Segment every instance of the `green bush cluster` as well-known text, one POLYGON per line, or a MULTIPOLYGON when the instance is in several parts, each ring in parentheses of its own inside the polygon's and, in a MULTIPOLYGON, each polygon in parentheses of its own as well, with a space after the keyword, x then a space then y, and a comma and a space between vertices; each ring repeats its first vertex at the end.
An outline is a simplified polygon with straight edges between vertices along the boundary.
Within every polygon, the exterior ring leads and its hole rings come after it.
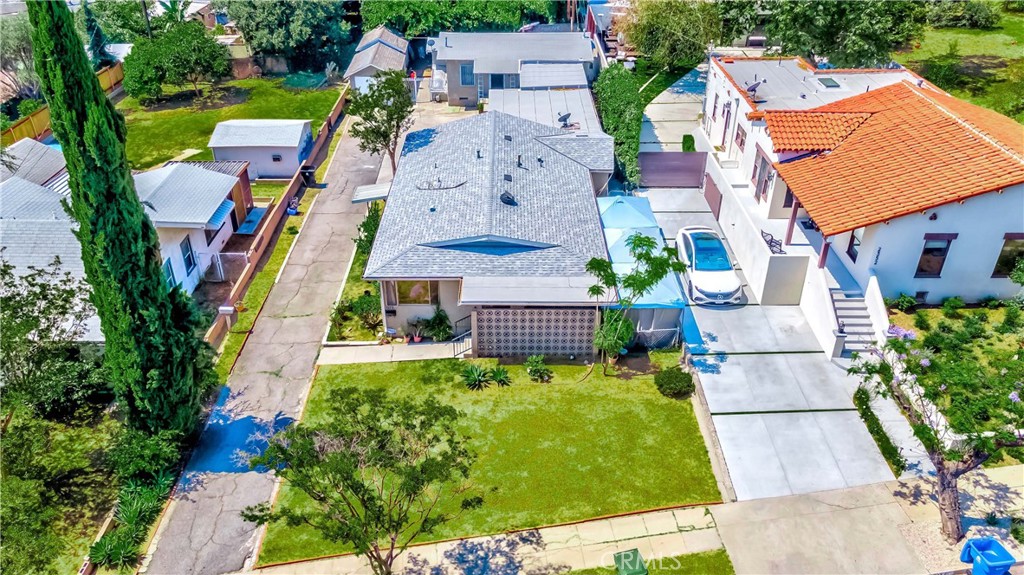
POLYGON ((678 366, 674 366, 663 370, 656 373, 654 379, 655 385, 660 393, 667 397, 675 399, 687 399, 695 392, 695 385, 692 374, 684 371, 678 366))
POLYGON ((619 170, 627 181, 634 184, 639 182, 639 167, 638 158, 641 128, 645 102, 638 96, 641 84, 633 73, 620 64, 613 64, 601 71, 594 85, 596 103, 605 132, 615 139, 615 155, 619 170))
POLYGON ((149 528, 158 516, 173 484, 173 475, 165 472, 158 474, 150 480, 129 479, 119 492, 115 513, 115 528, 91 546, 89 553, 90 560, 98 565, 120 567, 133 565, 138 561, 140 545, 146 540, 149 528))
POLYGON ((489 370, 474 364, 468 364, 464 369, 462 375, 463 382, 467 388, 476 391, 483 390, 492 383, 501 387, 508 387, 511 383, 511 376, 506 368, 499 366, 489 370))
POLYGON ((1006 308, 1005 315, 1001 324, 995 328, 997 332, 1004 334, 1012 333, 1024 326, 1024 320, 1020 305, 1016 302, 1011 302, 1006 308))
POLYGON ((545 364, 543 355, 533 355, 528 357, 524 365, 527 373, 533 381, 540 382, 547 382, 551 381, 553 374, 552 370, 545 364))
POLYGON ((917 310, 914 314, 914 326, 919 330, 924 331, 928 331, 933 327, 926 313, 922 310, 917 310))
POLYGON ((855 405, 860 416, 878 446, 880 451, 898 478, 905 470, 907 464, 898 447, 894 444, 870 405, 871 396, 867 389, 862 387, 857 389, 853 397, 855 405))
POLYGON ((900 293, 899 297, 894 299, 890 298, 885 298, 884 302, 887 307, 898 310, 904 313, 915 307, 918 303, 914 297, 904 293, 900 293))
POLYGON ((45 105, 45 101, 41 99, 26 98, 19 103, 17 108, 19 116, 23 118, 33 113, 41 108, 45 105))
POLYGON ((994 27, 999 23, 1001 16, 992 4, 983 0, 940 0, 930 3, 926 19, 930 25, 941 28, 946 27, 986 29, 994 27))
POLYGON ((450 340, 453 334, 453 329, 447 312, 439 306, 436 306, 433 315, 422 323, 422 330, 425 336, 432 338, 436 342, 440 342, 450 340))
POLYGON ((946 298, 942 303, 942 312, 945 317, 951 319, 958 319, 962 316, 961 311, 965 305, 964 300, 957 296, 946 298))

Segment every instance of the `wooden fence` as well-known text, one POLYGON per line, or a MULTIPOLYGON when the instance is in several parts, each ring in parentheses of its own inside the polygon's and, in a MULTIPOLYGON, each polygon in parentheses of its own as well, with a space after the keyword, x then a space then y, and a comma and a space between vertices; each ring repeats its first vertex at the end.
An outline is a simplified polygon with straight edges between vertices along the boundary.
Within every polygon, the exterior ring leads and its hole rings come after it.
MULTIPOLYGON (((9 145, 22 139, 29 138, 38 140, 44 138, 50 134, 50 114, 48 106, 44 105, 38 110, 14 123, 11 127, 0 134, 0 141, 5 145, 9 145)), ((123 80, 124 76, 122 63, 118 62, 115 66, 104 68, 96 73, 98 79, 103 90, 109 94, 118 88, 123 80)))
MULTIPOLYGON (((254 242, 248 253, 248 261, 223 305, 232 306, 243 298, 262 256, 270 245, 273 235, 284 218, 289 203, 302 188, 303 180, 300 168, 289 181, 285 190, 277 204, 272 206, 265 215, 262 223, 256 233, 254 242)), ((333 126, 343 112, 348 87, 345 86, 327 118, 320 127, 311 152, 302 167, 312 167, 314 161, 328 140, 333 126)), ((204 337, 214 348, 218 348, 230 328, 228 315, 218 314, 204 337)))

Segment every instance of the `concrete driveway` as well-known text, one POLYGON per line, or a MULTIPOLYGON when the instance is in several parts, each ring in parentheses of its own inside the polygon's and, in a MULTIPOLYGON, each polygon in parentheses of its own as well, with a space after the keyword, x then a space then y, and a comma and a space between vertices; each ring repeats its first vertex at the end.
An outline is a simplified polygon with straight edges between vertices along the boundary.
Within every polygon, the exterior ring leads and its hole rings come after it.
POLYGON ((656 151, 681 151, 682 137, 699 127, 698 117, 701 112, 704 93, 704 83, 699 71, 693 70, 682 77, 660 94, 645 108, 643 122, 641 126, 640 146, 639 151, 643 152, 656 151))

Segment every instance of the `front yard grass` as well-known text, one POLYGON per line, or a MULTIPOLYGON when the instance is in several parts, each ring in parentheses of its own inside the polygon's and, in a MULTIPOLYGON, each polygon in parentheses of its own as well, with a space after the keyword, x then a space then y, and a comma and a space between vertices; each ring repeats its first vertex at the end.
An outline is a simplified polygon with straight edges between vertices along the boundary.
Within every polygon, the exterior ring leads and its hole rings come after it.
MULTIPOLYGON (((116 106, 125 116, 128 128, 127 153, 131 166, 136 169, 146 169, 175 157, 189 149, 200 150, 189 160, 212 160, 212 154, 206 146, 217 122, 233 119, 310 119, 315 131, 324 120, 337 100, 340 92, 336 85, 317 90, 296 90, 285 88, 281 79, 230 80, 205 90, 220 94, 218 101, 196 105, 188 99, 177 107, 164 103, 145 109, 134 98, 126 97, 116 106)), ((168 97, 167 102, 186 98, 189 90, 168 97)))
MULTIPOLYGON (((588 375, 587 365, 552 365, 554 380, 547 384, 531 382, 521 364, 507 366, 514 381, 510 387, 494 387, 476 392, 466 389, 459 376, 466 362, 452 360, 323 366, 313 384, 303 420, 314 421, 324 417, 330 390, 347 386, 384 387, 394 395, 419 398, 429 395, 466 413, 461 426, 479 457, 471 476, 484 498, 484 506, 457 516, 423 541, 503 532, 660 507, 722 500, 690 402, 667 399, 656 391, 652 374, 633 374, 629 379, 602 375, 599 365, 588 375)), ((347 552, 347 546, 328 542, 307 526, 290 527, 282 523, 270 525, 259 558, 260 565, 347 552)), ((284 485, 278 500, 301 506, 309 501, 303 493, 284 485)), ((654 354, 653 362, 663 367, 679 361, 677 352, 654 354)), ((494 366, 496 360, 474 360, 481 365, 494 366)))
MULTIPOLYGON (((643 557, 647 563, 648 573, 652 575, 733 575, 735 572, 727 553, 724 549, 707 552, 690 554, 672 557, 643 557)), ((606 567, 574 571, 569 575, 616 575, 617 571, 615 567, 606 567)))

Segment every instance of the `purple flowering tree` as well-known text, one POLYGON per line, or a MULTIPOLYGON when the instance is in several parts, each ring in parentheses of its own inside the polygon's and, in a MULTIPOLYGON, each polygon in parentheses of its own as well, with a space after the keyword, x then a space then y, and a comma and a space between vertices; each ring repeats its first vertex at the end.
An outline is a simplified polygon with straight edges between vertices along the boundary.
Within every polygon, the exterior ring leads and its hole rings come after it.
POLYGON ((973 345, 979 341, 994 336, 986 329, 966 321, 960 326, 949 325, 919 340, 915 332, 895 326, 889 328, 889 340, 869 354, 856 357, 850 373, 862 376, 865 386, 879 394, 893 399, 907 417, 936 470, 935 495, 940 509, 942 532, 951 544, 965 536, 958 485, 959 477, 979 467, 1002 449, 1024 446, 1024 364, 1023 339, 1015 335, 1017 345, 1010 349, 999 346, 973 345))

